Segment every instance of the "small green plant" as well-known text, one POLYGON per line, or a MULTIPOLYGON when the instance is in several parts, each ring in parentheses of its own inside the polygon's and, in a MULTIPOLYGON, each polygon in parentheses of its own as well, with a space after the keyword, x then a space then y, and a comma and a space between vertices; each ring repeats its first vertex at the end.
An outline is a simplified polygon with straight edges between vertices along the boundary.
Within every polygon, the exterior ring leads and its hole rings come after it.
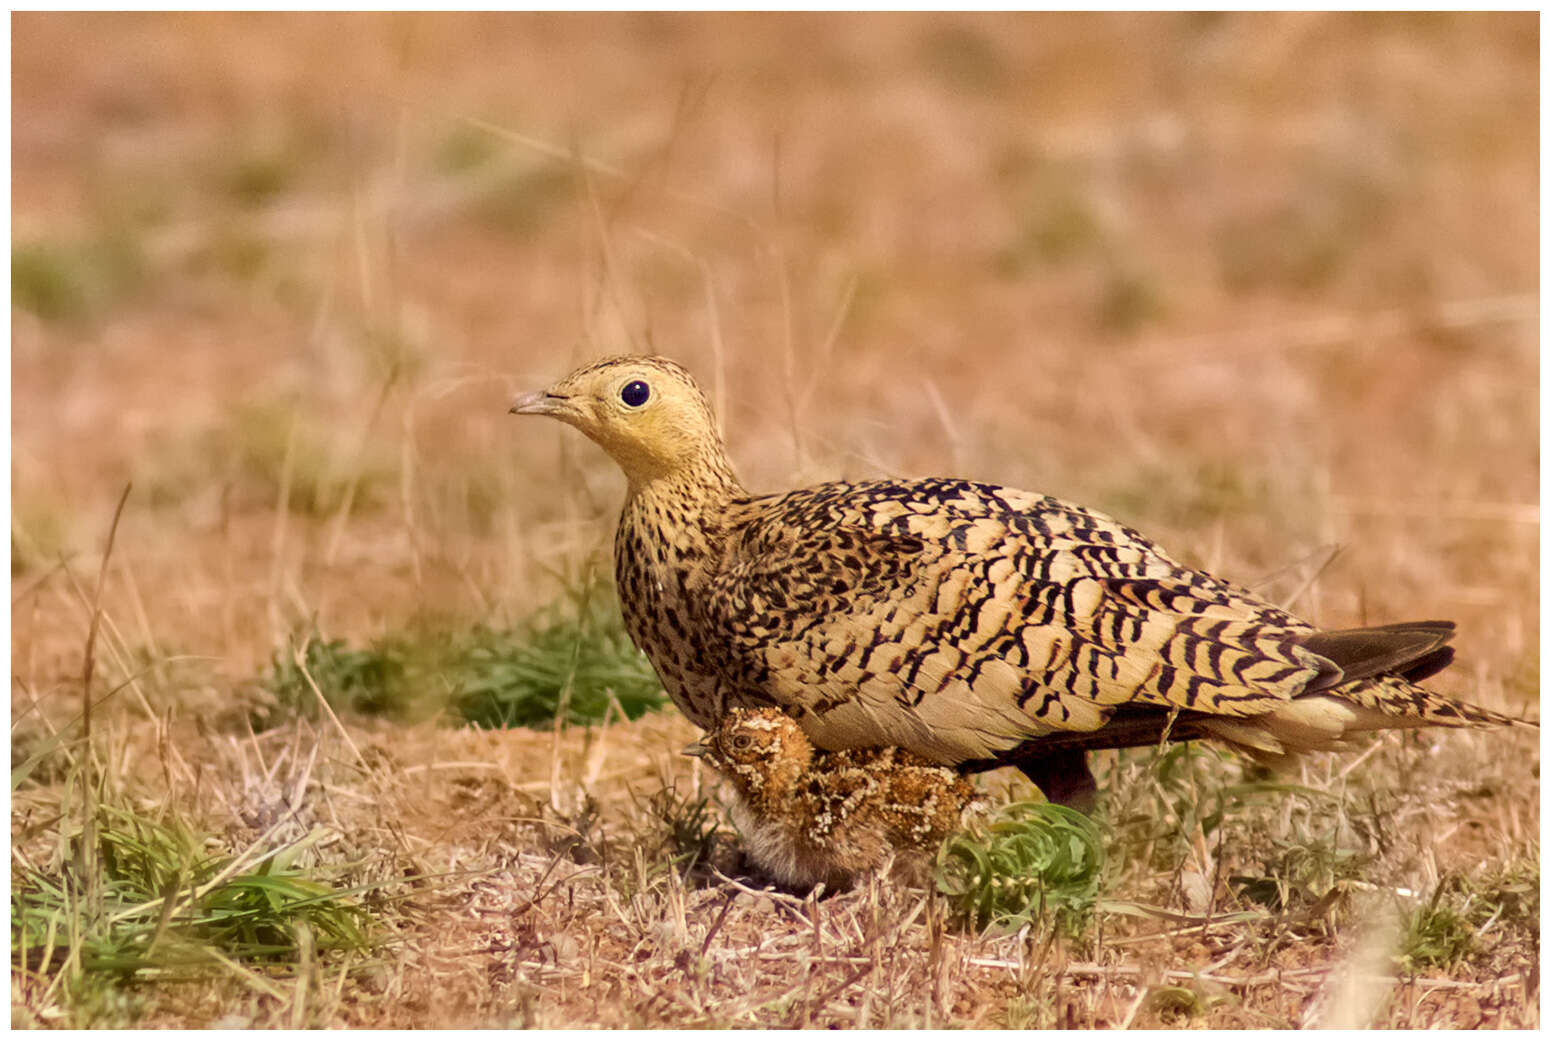
POLYGON ((333 709, 404 720, 422 718, 446 708, 462 722, 483 728, 542 727, 561 719, 578 726, 601 721, 615 704, 624 717, 633 720, 666 704, 666 695, 649 664, 624 631, 613 594, 593 585, 575 589, 512 630, 478 626, 466 630, 382 638, 363 648, 353 648, 341 639, 325 640, 314 631, 274 653, 270 672, 260 683, 274 695, 276 712, 263 723, 298 714, 316 718, 318 690, 333 709))
POLYGON ((11 517, 11 572, 13 577, 53 566, 69 551, 69 524, 62 506, 53 500, 34 495, 13 497, 11 517))
POLYGON ((1152 988, 1146 999, 1146 1007, 1168 1024, 1185 1025, 1207 1012, 1213 1003, 1221 1002, 1206 999, 1197 991, 1187 986, 1165 985, 1152 988))
POLYGON ((937 887, 973 927, 1010 931, 1048 912, 1070 933, 1077 933, 1095 904, 1103 863, 1103 848, 1097 828, 1089 818, 1069 808, 1048 803, 1020 802, 1005 807, 987 824, 951 837, 939 851, 936 867, 937 887))
POLYGON ((294 640, 273 655, 271 675, 263 683, 275 696, 283 715, 317 718, 318 708, 312 682, 334 709, 345 709, 363 714, 403 717, 411 707, 405 681, 408 671, 404 650, 388 641, 363 649, 352 649, 342 640, 323 640, 315 630, 298 643, 294 640))
POLYGON ((1214 459, 1200 463, 1188 472, 1162 466, 1144 466, 1127 473, 1122 480, 1100 492, 1106 508, 1132 522, 1167 525, 1185 529, 1202 527, 1227 515, 1237 516, 1250 513, 1291 493, 1274 484, 1258 471, 1240 466, 1226 460, 1214 459))
POLYGON ((481 631, 468 641, 458 655, 455 709, 465 722, 484 728, 544 725, 563 717, 568 723, 581 724, 602 720, 612 702, 630 720, 662 707, 667 697, 648 661, 633 645, 623 627, 614 595, 591 585, 574 591, 533 618, 515 632, 481 631))
POLYGON ((1195 835, 1212 836, 1252 792, 1233 781, 1241 774, 1242 761, 1224 751, 1196 743, 1179 743, 1161 747, 1139 748, 1120 752, 1109 785, 1110 841, 1117 861, 1143 863, 1160 873, 1173 874, 1188 860, 1195 835))
POLYGON ((55 320, 78 317, 88 310, 91 291, 90 278, 82 261, 65 249, 46 243, 15 245, 12 250, 11 273, 13 305, 46 320, 55 320))
POLYGON ((1519 932, 1524 939, 1538 940, 1538 872, 1536 867, 1527 870, 1521 868, 1474 880, 1459 876, 1447 876, 1438 883, 1430 898, 1408 916, 1400 943, 1398 960, 1402 970, 1447 969, 1468 955, 1490 954, 1492 946, 1508 933, 1519 932))
POLYGON ((1274 911, 1315 906, 1369 866, 1377 850, 1367 836, 1378 808, 1346 805, 1329 792, 1296 784, 1270 773, 1248 759, 1204 743, 1189 742, 1125 753, 1107 804, 1125 807, 1111 818, 1115 861, 1146 865, 1157 874, 1178 878, 1191 862, 1198 840, 1232 849, 1235 862, 1258 864, 1253 870, 1228 874, 1225 880, 1240 901, 1274 911))
POLYGON ((660 788, 650 797, 645 806, 649 825, 640 836, 645 840, 655 839, 661 850, 681 872, 687 873, 700 864, 708 861, 717 838, 718 822, 710 808, 711 800, 708 795, 695 799, 682 794, 670 784, 660 788))
POLYGON ((1432 898, 1410 916, 1400 947, 1400 962, 1409 970, 1433 967, 1447 968, 1473 949, 1473 925, 1457 909, 1439 900, 1444 886, 1439 885, 1432 898))

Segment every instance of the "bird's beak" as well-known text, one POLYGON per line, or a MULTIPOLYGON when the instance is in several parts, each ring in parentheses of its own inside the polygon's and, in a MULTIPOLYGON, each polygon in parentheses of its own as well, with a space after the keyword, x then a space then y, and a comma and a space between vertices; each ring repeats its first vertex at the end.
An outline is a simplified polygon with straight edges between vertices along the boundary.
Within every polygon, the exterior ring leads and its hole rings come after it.
POLYGON ((703 739, 690 744, 683 749, 681 754, 692 757, 702 757, 708 754, 710 749, 703 739))
POLYGON ((561 412, 568 397, 556 394, 546 390, 523 393, 514 398, 508 411, 512 414, 556 415, 561 412))

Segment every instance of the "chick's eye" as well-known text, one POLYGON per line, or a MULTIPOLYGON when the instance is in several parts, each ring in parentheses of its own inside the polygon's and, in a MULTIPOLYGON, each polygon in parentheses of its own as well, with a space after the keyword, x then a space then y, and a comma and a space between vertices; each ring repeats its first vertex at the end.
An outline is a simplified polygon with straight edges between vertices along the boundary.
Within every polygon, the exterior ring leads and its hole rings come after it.
POLYGON ((620 393, 621 398, 625 404, 631 407, 639 407, 645 404, 650 396, 650 388, 646 382, 639 380, 628 382, 623 388, 620 393))
POLYGON ((748 750, 753 745, 753 739, 751 735, 745 733, 735 735, 732 739, 732 745, 735 750, 742 751, 748 750))

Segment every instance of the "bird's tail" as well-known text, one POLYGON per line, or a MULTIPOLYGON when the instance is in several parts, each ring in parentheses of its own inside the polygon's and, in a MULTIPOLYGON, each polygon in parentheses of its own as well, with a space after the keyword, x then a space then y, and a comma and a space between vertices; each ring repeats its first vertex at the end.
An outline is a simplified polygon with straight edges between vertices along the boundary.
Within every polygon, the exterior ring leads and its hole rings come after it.
POLYGON ((1416 684, 1452 663, 1454 624, 1448 621, 1419 621, 1363 628, 1314 632, 1300 642, 1321 660, 1319 672, 1303 691, 1261 713, 1230 716, 1197 711, 1170 712, 1156 705, 1126 704, 1116 708, 1100 729, 1044 734, 990 759, 960 764, 966 772, 1015 764, 1040 785, 1084 791, 1092 784, 1082 765, 1085 750, 1150 745, 1162 740, 1217 739, 1270 764, 1304 752, 1337 749, 1351 735, 1376 730, 1430 727, 1511 726, 1538 727, 1538 723, 1450 699, 1416 684))
POLYGON ((1431 620, 1349 629, 1316 632, 1301 641, 1301 646, 1336 667, 1327 670, 1303 692, 1310 693, 1380 676, 1395 676, 1415 682, 1436 674, 1453 661, 1454 650, 1446 645, 1455 635, 1455 624, 1450 621, 1431 620))
POLYGON ((1442 696, 1416 684, 1440 671, 1453 661, 1453 648, 1445 645, 1454 635, 1455 625, 1448 621, 1423 621, 1313 633, 1301 645, 1329 664, 1306 690, 1268 712, 1245 718, 1215 717, 1199 720, 1201 729, 1266 759, 1336 747, 1350 734, 1397 728, 1538 725, 1442 696))
POLYGON ((1217 717, 1199 720, 1200 727, 1212 736, 1230 742, 1259 757, 1272 759, 1303 752, 1334 749, 1352 734, 1377 730, 1430 727, 1509 726, 1539 726, 1535 723, 1444 697, 1398 676, 1385 676, 1295 698, 1264 714, 1247 718, 1217 717))

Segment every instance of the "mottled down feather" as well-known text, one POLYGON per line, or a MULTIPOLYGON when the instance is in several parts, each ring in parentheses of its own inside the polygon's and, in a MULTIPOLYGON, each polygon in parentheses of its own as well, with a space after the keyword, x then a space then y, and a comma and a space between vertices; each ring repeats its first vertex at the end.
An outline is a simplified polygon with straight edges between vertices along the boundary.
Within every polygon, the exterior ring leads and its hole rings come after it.
POLYGON ((751 709, 732 708, 686 753, 699 756, 729 781, 736 795, 732 811, 750 858, 784 884, 806 887, 823 882, 830 890, 851 884, 859 874, 889 868, 904 880, 919 881, 940 844, 982 806, 973 785, 951 768, 936 764, 896 747, 817 752, 792 717, 775 708, 751 709))

